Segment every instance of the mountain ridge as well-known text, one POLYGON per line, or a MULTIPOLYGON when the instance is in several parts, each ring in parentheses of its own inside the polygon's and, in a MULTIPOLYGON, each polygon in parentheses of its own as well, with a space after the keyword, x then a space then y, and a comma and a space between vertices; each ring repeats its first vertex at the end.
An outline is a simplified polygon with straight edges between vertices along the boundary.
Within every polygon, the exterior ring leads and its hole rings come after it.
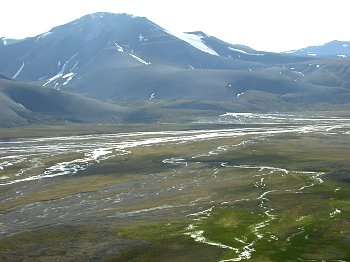
POLYGON ((315 57, 336 58, 346 58, 350 57, 350 41, 344 41, 334 40, 324 44, 312 46, 308 46, 304 48, 296 50, 292 50, 283 53, 290 54, 300 55, 307 56, 315 57))
POLYGON ((12 127, 36 124, 56 124, 79 123, 115 123, 127 121, 133 121, 135 118, 143 116, 136 116, 140 113, 135 110, 115 105, 111 105, 89 98, 77 94, 73 94, 62 91, 19 82, 5 77, 0 79, 0 127, 12 127))
POLYGON ((250 110, 275 111, 298 110, 302 108, 329 108, 348 105, 349 95, 350 60, 331 57, 315 57, 298 53, 277 53, 258 51, 243 45, 233 45, 200 31, 181 33, 170 32, 144 17, 138 17, 127 14, 96 13, 87 15, 66 24, 54 27, 48 32, 16 42, 0 45, 0 73, 27 84, 38 85, 42 88, 65 91, 116 104, 123 104, 133 107, 133 104, 151 104, 154 109, 159 101, 159 110, 167 107, 167 102, 172 109, 174 104, 181 109, 180 105, 188 106, 192 103, 202 109, 217 108, 221 110, 250 110))

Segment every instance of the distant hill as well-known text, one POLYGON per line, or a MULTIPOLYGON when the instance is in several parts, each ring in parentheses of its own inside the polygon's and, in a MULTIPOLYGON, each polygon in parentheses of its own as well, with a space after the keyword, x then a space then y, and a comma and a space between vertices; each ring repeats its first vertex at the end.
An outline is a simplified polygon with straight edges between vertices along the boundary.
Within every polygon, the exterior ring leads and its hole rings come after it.
POLYGON ((126 108, 105 104, 92 99, 75 94, 70 94, 62 91, 26 84, 11 80, 9 80, 0 75, 0 127, 12 127, 33 124, 51 124, 70 123, 109 122, 118 122, 132 120, 138 113, 126 108))
POLYGON ((346 58, 350 57, 350 41, 339 41, 335 40, 327 43, 323 45, 306 47, 298 50, 294 50, 286 52, 284 53, 288 54, 292 54, 297 55, 314 57, 333 58, 346 58))

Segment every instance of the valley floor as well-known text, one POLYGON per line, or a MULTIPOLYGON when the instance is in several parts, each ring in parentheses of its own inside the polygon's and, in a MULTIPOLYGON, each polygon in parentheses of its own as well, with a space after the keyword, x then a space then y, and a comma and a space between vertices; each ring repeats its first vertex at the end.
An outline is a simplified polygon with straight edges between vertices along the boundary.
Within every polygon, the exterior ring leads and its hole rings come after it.
POLYGON ((99 126, 91 127, 90 132, 79 126, 54 131, 39 128, 11 130, 0 130, 0 241, 0 261, 246 261, 350 261, 350 175, 350 118, 342 115, 238 114, 226 114, 217 118, 203 119, 194 124, 141 126, 127 127, 99 126))

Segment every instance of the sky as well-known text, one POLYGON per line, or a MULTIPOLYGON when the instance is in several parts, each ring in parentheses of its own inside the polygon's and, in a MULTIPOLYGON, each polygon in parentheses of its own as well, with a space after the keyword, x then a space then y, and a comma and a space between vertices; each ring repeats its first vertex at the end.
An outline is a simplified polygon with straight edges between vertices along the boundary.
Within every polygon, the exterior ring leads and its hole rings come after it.
POLYGON ((72 21, 86 14, 98 12, 126 13, 146 17, 169 31, 178 32, 202 31, 232 44, 243 44, 259 50, 279 52, 297 49, 312 45, 319 45, 334 40, 350 41, 349 18, 348 12, 350 5, 350 0, 3 0, 0 11, 0 36, 19 39, 40 34, 48 31, 53 27, 72 21))

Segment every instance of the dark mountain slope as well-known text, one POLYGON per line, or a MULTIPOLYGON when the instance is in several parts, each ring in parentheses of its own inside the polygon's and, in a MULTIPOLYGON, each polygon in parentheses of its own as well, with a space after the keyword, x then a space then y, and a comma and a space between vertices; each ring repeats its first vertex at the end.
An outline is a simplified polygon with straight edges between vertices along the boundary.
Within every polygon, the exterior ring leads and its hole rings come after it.
POLYGON ((35 81, 39 80, 46 81, 60 74, 76 73, 79 69, 87 64, 91 64, 90 58, 95 57, 103 51, 116 52, 116 66, 139 66, 143 64, 142 59, 153 64, 166 64, 186 68, 190 66, 197 68, 238 68, 246 64, 246 62, 208 54, 199 50, 186 42, 175 37, 162 28, 143 17, 135 17, 124 14, 99 13, 85 16, 65 25, 56 27, 48 32, 38 36, 10 44, 0 45, 0 71, 21 80, 28 81, 35 81))
POLYGON ((314 103, 345 103, 350 100, 350 90, 338 87, 324 87, 311 84, 303 80, 302 76, 293 70, 269 69, 256 70, 251 72, 235 70, 211 70, 207 69, 197 70, 188 70, 170 67, 147 66, 130 69, 120 69, 116 71, 112 68, 104 68, 92 74, 82 75, 80 79, 76 82, 76 86, 72 87, 72 91, 85 94, 100 99, 110 99, 118 101, 174 100, 205 101, 240 103, 245 99, 244 93, 250 91, 259 91, 288 102, 290 109, 299 107, 301 102, 305 104, 314 103), (294 101, 299 104, 293 104, 294 101))
POLYGON ((267 65, 312 60, 312 58, 303 58, 281 54, 276 54, 256 51, 250 48, 237 45, 231 45, 201 32, 183 33, 171 33, 143 17, 136 17, 125 14, 98 13, 88 15, 69 23, 54 28, 48 32, 34 37, 15 42, 8 42, 3 40, 0 44, 0 71, 22 81, 36 81, 43 85, 58 88, 62 88, 69 84, 73 84, 78 76, 95 70, 99 66, 105 64, 113 64, 114 68, 121 68, 151 65, 193 69, 221 69, 248 70, 262 68, 267 65), (96 65, 95 61, 100 61, 96 65))
POLYGON ((20 126, 30 124, 56 123, 75 122, 117 122, 130 119, 138 113, 125 108, 112 105, 104 104, 95 100, 78 95, 41 87, 26 84, 10 80, 0 79, 0 126, 5 127, 20 126))
POLYGON ((104 68, 97 71, 92 74, 82 75, 80 79, 76 81, 76 87, 72 87, 72 91, 84 93, 89 96, 104 99, 109 98, 115 100, 142 100, 149 99, 154 92, 153 98, 160 99, 177 99, 182 98, 202 100, 203 99, 211 99, 215 101, 231 101, 235 98, 237 94, 249 88, 269 91, 277 93, 285 93, 303 89, 295 83, 276 76, 270 75, 263 71, 259 72, 250 72, 233 70, 188 70, 170 67, 162 67, 150 66, 148 67, 142 67, 114 70, 114 68, 104 68), (99 88, 95 88, 97 84, 99 88))
POLYGON ((315 63, 303 63, 289 64, 289 71, 293 72, 297 75, 299 75, 298 79, 316 85, 323 86, 336 87, 340 87, 349 88, 350 70, 350 59, 322 59, 324 60, 319 60, 315 63))

